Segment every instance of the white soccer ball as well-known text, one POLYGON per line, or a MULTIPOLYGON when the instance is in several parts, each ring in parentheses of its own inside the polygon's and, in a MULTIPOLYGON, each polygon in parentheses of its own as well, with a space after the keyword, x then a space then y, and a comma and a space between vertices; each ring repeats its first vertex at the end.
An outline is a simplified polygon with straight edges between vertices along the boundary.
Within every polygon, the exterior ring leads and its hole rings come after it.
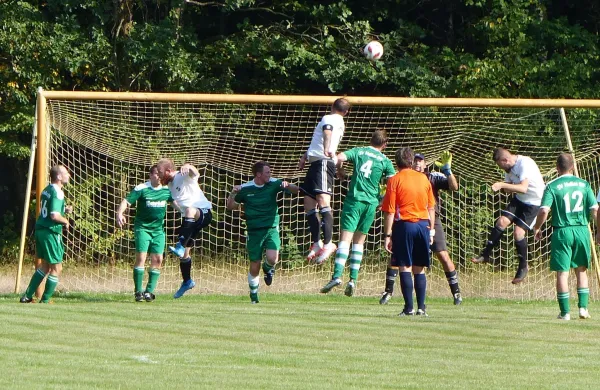
POLYGON ((378 60, 382 57, 383 53, 383 47, 381 43, 377 41, 371 41, 365 46, 363 51, 366 58, 372 61, 374 61, 378 60))

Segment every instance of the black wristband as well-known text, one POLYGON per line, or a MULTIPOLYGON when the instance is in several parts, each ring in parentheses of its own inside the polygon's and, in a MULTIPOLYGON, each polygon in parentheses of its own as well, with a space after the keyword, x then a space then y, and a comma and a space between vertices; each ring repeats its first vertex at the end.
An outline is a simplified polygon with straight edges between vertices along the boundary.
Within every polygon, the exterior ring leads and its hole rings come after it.
POLYGON ((390 237, 393 235, 389 234, 385 234, 385 237, 390 237))

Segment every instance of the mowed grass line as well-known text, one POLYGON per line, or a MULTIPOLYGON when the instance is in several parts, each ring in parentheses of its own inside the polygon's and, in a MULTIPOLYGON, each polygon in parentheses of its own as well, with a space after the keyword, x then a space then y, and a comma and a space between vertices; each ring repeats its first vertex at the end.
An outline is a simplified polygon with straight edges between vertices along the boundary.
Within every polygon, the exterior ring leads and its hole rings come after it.
POLYGON ((147 389, 219 388, 267 389, 348 388, 456 388, 595 388, 600 378, 597 368, 600 326, 596 319, 565 322, 556 320, 557 305, 550 301, 521 303, 497 300, 470 300, 455 308, 449 300, 428 300, 430 317, 399 318, 400 299, 396 298, 391 305, 380 306, 375 298, 348 298, 341 296, 299 296, 262 294, 260 305, 250 305, 247 297, 215 296, 188 296, 176 301, 168 296, 160 296, 152 303, 135 303, 129 295, 76 295, 72 298, 57 298, 54 305, 19 304, 17 295, 0 296, 0 388, 49 388, 72 389, 96 388, 147 389))

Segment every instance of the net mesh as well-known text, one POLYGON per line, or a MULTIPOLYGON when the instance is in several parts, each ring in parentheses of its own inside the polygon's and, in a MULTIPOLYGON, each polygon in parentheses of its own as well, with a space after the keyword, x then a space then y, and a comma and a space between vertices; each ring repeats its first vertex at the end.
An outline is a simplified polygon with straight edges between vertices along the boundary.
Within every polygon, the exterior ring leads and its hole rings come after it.
MULTIPOLYGON (((177 165, 190 161, 200 169, 201 187, 213 205, 213 223, 198 236, 192 253, 194 260, 193 276, 199 283, 194 293, 246 294, 248 289, 244 223, 239 213, 225 210, 226 198, 232 186, 251 180, 251 165, 259 159, 271 162, 274 176, 299 185, 305 173, 296 169, 299 156, 308 148, 315 124, 330 110, 326 105, 193 103, 139 102, 103 100, 47 100, 47 122, 50 129, 49 163, 64 163, 73 173, 72 182, 65 187, 66 199, 75 206, 75 227, 66 234, 65 270, 61 278, 62 288, 69 291, 132 292, 132 267, 135 256, 132 223, 125 229, 116 229, 115 212, 119 203, 135 185, 147 181, 147 169, 161 157, 171 157, 177 165)), ((432 162, 446 149, 453 153, 453 168, 461 188, 455 192, 442 192, 441 218, 446 232, 449 252, 459 272, 460 285, 464 296, 540 299, 555 297, 554 276, 549 270, 549 229, 539 243, 529 234, 530 273, 526 282, 516 286, 510 284, 517 263, 511 228, 493 254, 493 264, 475 265, 468 260, 482 249, 490 227, 508 201, 508 196, 491 192, 491 183, 503 180, 503 174, 490 158, 494 147, 502 146, 535 159, 546 180, 556 177, 555 162, 558 153, 568 149, 558 109, 437 107, 399 107, 355 105, 346 118, 347 129, 338 151, 367 144, 374 129, 385 128, 391 138, 385 153, 393 160, 393 153, 399 146, 409 146, 432 162)), ((262 286, 261 291, 296 293, 314 293, 331 278, 332 260, 319 268, 304 261, 310 242, 301 199, 288 196, 279 200, 282 246, 276 279, 271 287, 262 286)), ((597 111, 586 109, 566 110, 580 175, 598 189, 599 138, 597 111)), ((357 295, 378 295, 383 289, 388 256, 381 246, 382 220, 379 214, 366 241, 357 295)), ((181 282, 176 258, 166 256, 157 292, 173 292, 181 282)), ((429 295, 450 295, 441 263, 433 259, 428 281, 429 295)), ((332 204, 335 219, 334 242, 337 238, 341 206, 348 183, 336 182, 332 204)), ((181 216, 169 208, 166 226, 168 243, 174 243, 181 216)), ((590 278, 595 291, 596 278, 590 278)))

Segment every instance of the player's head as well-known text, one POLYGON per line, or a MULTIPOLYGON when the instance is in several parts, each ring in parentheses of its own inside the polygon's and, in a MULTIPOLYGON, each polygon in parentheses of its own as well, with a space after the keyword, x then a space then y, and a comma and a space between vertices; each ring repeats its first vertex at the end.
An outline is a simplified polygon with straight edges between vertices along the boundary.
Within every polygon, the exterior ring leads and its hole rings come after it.
POLYGON ((165 185, 172 181, 173 177, 176 172, 174 162, 170 159, 166 158, 162 158, 156 163, 157 169, 157 173, 161 183, 165 185))
POLYGON ((400 170, 412 167, 414 159, 414 153, 410 147, 402 147, 396 151, 395 156, 395 161, 397 166, 400 170))
POLYGON ((158 187, 160 184, 160 179, 158 173, 158 167, 155 163, 149 170, 149 179, 152 186, 153 187, 158 187))
POLYGON ((502 169, 508 173, 514 166, 516 162, 516 156, 514 155, 508 150, 504 148, 496 148, 493 152, 493 159, 496 164, 502 169))
POLYGON ((425 172, 426 168, 426 163, 424 155, 420 153, 416 153, 415 155, 414 153, 413 165, 413 169, 419 172, 425 172))
POLYGON ((387 146, 388 138, 387 133, 386 131, 382 129, 378 129, 373 132, 370 143, 371 146, 380 150, 382 150, 387 146))
POLYGON ((70 175, 66 167, 60 164, 58 164, 53 166, 50 170, 50 175, 51 183, 63 185, 68 183, 70 178, 70 175))
POLYGON ((568 153, 561 153, 558 157, 556 163, 557 170, 559 175, 562 175, 567 174, 572 172, 574 168, 574 160, 572 155, 568 153))
POLYGON ((345 98, 339 98, 334 101, 334 102, 332 106, 332 113, 336 113, 340 115, 345 116, 349 111, 351 105, 350 104, 345 98))
POLYGON ((271 177, 271 168, 270 164, 264 161, 259 161, 254 164, 252 168, 252 172, 254 176, 254 182, 259 185, 265 184, 270 181, 271 177))

